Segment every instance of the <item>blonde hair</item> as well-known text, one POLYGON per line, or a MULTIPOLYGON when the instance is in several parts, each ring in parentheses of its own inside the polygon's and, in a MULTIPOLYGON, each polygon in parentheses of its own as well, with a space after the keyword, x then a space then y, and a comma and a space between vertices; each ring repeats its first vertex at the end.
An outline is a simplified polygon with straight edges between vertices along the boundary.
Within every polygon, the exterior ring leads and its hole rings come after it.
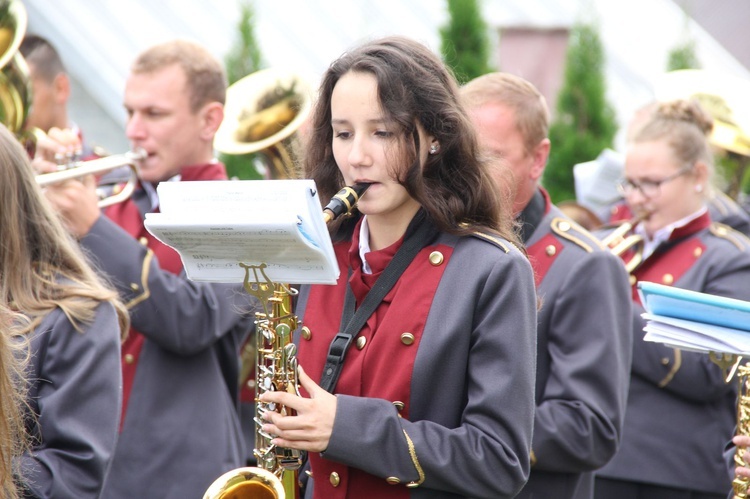
POLYGON ((16 333, 25 334, 34 329, 48 313, 59 307, 75 327, 93 320, 95 307, 102 301, 112 302, 117 311, 122 335, 129 327, 129 315, 116 294, 93 270, 77 244, 64 228, 59 218, 41 194, 25 151, 6 127, 0 125, 0 232, 2 239, 0 246, 0 302, 15 311, 20 312, 29 319, 27 323, 14 323, 16 333))
POLYGON ((465 84, 461 89, 462 102, 470 109, 489 104, 500 104, 508 107, 514 111, 516 127, 523 137, 527 152, 532 152, 548 135, 550 114, 544 96, 528 81, 520 77, 506 73, 497 72, 486 74, 476 78, 465 84))
POLYGON ((131 69, 132 74, 144 74, 153 73, 170 66, 176 65, 182 69, 186 77, 187 87, 189 94, 191 111, 196 112, 207 103, 214 102, 225 103, 227 83, 226 75, 222 64, 204 48, 196 43, 185 40, 175 40, 156 45, 141 53, 132 64, 131 69))
POLYGON ((713 128, 713 119, 703 107, 695 100, 676 100, 661 103, 656 106, 643 124, 633 133, 632 143, 659 141, 666 142, 678 164, 694 166, 699 161, 705 163, 709 171, 709 177, 713 172, 713 156, 707 139, 713 128))
POLYGON ((28 447, 28 441, 23 416, 27 403, 24 370, 28 360, 28 351, 25 347, 25 343, 13 338, 11 325, 14 321, 14 313, 0 302, 0 496, 9 499, 17 499, 19 496, 14 475, 21 481, 19 462, 15 458, 20 457, 28 447))

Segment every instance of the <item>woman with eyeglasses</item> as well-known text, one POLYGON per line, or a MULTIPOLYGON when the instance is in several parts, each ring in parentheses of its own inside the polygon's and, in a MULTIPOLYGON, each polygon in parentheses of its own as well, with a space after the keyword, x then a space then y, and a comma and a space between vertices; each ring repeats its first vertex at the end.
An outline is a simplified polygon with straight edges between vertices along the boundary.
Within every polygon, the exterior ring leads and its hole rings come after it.
POLYGON ((661 104, 632 138, 626 153, 624 177, 619 186, 631 212, 637 219, 632 232, 643 237, 643 260, 632 270, 634 351, 624 429, 620 448, 612 461, 597 473, 595 497, 599 499, 725 499, 731 488, 730 479, 722 452, 734 432, 736 395, 733 383, 726 383, 721 369, 704 354, 676 350, 657 343, 643 341, 644 311, 636 291, 638 281, 649 281, 725 297, 750 300, 750 240, 732 229, 712 221, 707 209, 707 197, 713 172, 712 157, 707 137, 712 128, 712 119, 696 102, 680 100, 661 104))

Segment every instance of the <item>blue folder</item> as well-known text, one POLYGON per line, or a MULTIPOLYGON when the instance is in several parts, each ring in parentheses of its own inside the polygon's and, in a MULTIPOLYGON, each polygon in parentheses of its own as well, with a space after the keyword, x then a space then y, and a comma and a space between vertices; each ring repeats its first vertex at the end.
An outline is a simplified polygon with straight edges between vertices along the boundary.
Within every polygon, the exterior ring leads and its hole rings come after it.
POLYGON ((649 313, 657 315, 716 325, 750 332, 750 302, 677 288, 649 282, 638 282, 638 290, 642 303, 649 313))

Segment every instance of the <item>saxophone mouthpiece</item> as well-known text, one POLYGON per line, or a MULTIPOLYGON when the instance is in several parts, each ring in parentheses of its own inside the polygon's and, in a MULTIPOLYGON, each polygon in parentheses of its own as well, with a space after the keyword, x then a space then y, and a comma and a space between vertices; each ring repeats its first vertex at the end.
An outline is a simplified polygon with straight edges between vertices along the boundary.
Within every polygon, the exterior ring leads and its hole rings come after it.
POLYGON ((356 205, 362 195, 371 184, 362 182, 342 188, 331 200, 323 210, 323 214, 325 223, 329 223, 342 215, 350 215, 352 210, 356 205))

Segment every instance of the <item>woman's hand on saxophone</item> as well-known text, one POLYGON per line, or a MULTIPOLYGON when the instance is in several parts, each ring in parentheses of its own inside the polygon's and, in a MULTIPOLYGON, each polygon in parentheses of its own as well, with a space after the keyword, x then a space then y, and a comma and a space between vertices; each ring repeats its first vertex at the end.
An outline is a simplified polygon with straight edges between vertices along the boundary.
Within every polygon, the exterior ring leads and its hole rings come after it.
MULTIPOLYGON (((750 453, 747 449, 750 445, 750 436, 742 435, 737 435, 733 437, 732 441, 736 447, 744 449, 743 458, 746 463, 750 463, 750 453)), ((735 469, 735 473, 737 477, 741 477, 750 478, 750 464, 745 466, 737 466, 735 469)))
POLYGON ((284 416, 277 412, 269 411, 264 414, 264 419, 268 422, 262 426, 263 431, 276 436, 271 442, 276 446, 321 453, 327 448, 332 432, 337 406, 337 400, 336 396, 324 390, 316 383, 299 366, 298 373, 300 385, 310 394, 310 398, 306 398, 280 391, 269 391, 260 395, 260 400, 264 403, 276 403, 297 411, 295 416, 284 416))

